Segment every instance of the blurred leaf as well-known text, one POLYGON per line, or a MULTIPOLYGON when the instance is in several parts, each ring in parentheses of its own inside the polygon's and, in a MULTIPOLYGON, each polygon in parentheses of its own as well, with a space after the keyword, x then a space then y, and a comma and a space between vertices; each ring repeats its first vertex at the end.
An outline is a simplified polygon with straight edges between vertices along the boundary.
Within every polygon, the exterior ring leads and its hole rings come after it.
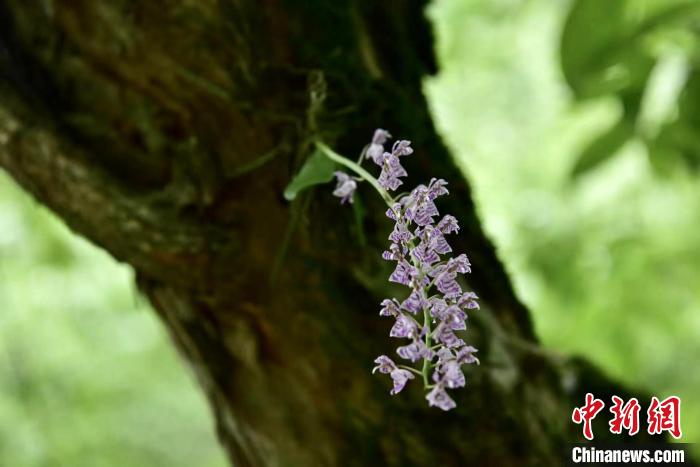
POLYGON ((670 49, 662 54, 655 65, 647 84, 641 103, 641 109, 638 116, 636 125, 638 133, 646 139, 650 139, 657 136, 662 126, 676 118, 677 114, 679 97, 687 81, 688 75, 688 58, 676 49, 670 49))
POLYGON ((618 124, 599 137, 582 152, 573 172, 574 177, 583 173, 614 155, 638 130, 647 143, 652 163, 659 173, 668 173, 680 160, 693 167, 698 159, 697 122, 691 123, 700 116, 696 98, 679 92, 684 84, 683 75, 673 83, 669 78, 670 73, 685 74, 685 66, 696 48, 697 32, 694 25, 700 17, 700 3, 696 0, 628 0, 610 2, 606 0, 576 0, 567 18, 561 41, 561 65, 565 78, 578 100, 616 94, 623 105, 624 115, 618 124), (686 108, 675 117, 673 110, 678 103, 686 108), (665 71, 663 76, 656 76, 665 71))
POLYGON ((650 162, 658 174, 666 175, 673 172, 675 167, 682 164, 691 169, 698 170, 700 166, 700 73, 696 69, 690 76, 684 89, 679 98, 678 116, 662 127, 657 137, 647 140, 650 162))
POLYGON ((577 0, 570 11, 563 31, 560 50, 562 69, 566 80, 579 99, 596 97, 619 92, 625 89, 643 89, 655 61, 654 54, 649 39, 660 31, 676 29, 690 24, 692 18, 700 15, 700 3, 695 0, 629 0, 625 1, 591 0, 577 0))
POLYGON ((590 170, 611 157, 633 136, 633 127, 625 118, 621 118, 614 126, 604 133, 596 138, 593 142, 588 145, 580 155, 571 175, 577 177, 590 170))
POLYGON ((631 85, 634 80, 636 85, 645 80, 651 64, 639 48, 639 44, 631 41, 633 37, 629 32, 625 20, 625 1, 591 0, 578 0, 574 5, 567 19, 562 37, 561 50, 561 63, 565 78, 578 98, 591 98, 615 92, 631 85))
POLYGON ((318 150, 315 150, 312 154, 306 161, 299 171, 286 188, 284 192, 284 197, 289 201, 294 200, 298 193, 309 187, 319 184, 327 183, 332 179, 335 168, 335 164, 318 150))

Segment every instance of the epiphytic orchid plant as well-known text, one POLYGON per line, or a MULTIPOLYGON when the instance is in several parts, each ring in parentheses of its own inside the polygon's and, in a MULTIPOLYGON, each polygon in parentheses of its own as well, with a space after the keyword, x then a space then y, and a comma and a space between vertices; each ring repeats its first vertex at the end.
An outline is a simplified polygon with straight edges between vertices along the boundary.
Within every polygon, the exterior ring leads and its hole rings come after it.
POLYGON ((398 364, 384 354, 377 357, 373 371, 391 375, 393 383, 392 395, 399 393, 410 379, 421 378, 426 389, 428 404, 448 411, 457 405, 445 390, 466 386, 462 365, 480 362, 474 354, 477 350, 458 337, 454 332, 466 329, 467 310, 478 309, 477 296, 472 292, 464 292, 457 280, 458 275, 471 272, 470 263, 465 254, 449 258, 452 250, 445 237, 459 230, 458 221, 449 214, 437 220, 439 213, 434 202, 439 197, 448 194, 445 180, 432 178, 427 185, 418 185, 408 194, 393 197, 389 194, 399 187, 407 173, 400 163, 400 158, 413 153, 409 140, 397 140, 388 153, 384 146, 391 136, 386 130, 378 129, 357 163, 338 154, 322 143, 317 143, 318 149, 328 158, 354 172, 353 176, 341 171, 334 172, 338 184, 332 194, 341 198, 341 203, 351 203, 359 182, 366 181, 381 195, 388 207, 386 214, 395 224, 389 238, 389 248, 381 254, 385 260, 397 262, 389 281, 407 286, 411 291, 402 302, 393 297, 382 300, 379 314, 395 320, 389 336, 409 341, 395 350, 399 357, 408 364, 398 364), (370 159, 382 169, 377 179, 360 166, 365 159, 370 159))

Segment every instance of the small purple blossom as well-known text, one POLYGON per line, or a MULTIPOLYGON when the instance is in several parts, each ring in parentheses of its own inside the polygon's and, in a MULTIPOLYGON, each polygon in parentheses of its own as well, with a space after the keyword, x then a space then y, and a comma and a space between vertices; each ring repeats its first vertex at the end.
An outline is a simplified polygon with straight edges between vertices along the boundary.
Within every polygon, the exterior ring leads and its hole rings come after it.
POLYGON ((401 358, 409 360, 413 362, 423 359, 428 359, 432 357, 433 353, 422 340, 414 340, 413 342, 405 346, 401 346, 396 349, 397 353, 401 358))
POLYGON ((382 308, 380 311, 380 316, 391 316, 396 317, 399 315, 400 311, 399 312, 400 304, 396 299, 392 298, 393 299, 386 299, 381 302, 382 308))
POLYGON ((380 164, 382 170, 378 179, 379 184, 385 189, 391 191, 395 191, 403 182, 398 178, 407 176, 407 173, 400 163, 398 155, 391 153, 385 152, 380 159, 380 164))
POLYGON ((433 223, 433 218, 439 214, 431 196, 430 188, 423 185, 419 185, 407 196, 402 198, 401 202, 405 207, 405 216, 407 220, 414 222, 419 226, 425 226, 433 223))
POLYGON ((430 225, 426 225, 425 227, 416 229, 415 236, 421 240, 414 250, 414 254, 423 264, 430 265, 440 260, 440 256, 453 251, 440 230, 430 225))
POLYGON ((410 285, 412 275, 414 275, 415 267, 410 264, 407 260, 403 259, 399 259, 396 267, 394 271, 390 276, 388 281, 394 282, 405 285, 410 285))
POLYGON ((430 406, 435 406, 445 411, 451 410, 456 407, 456 403, 447 393, 443 384, 437 383, 433 389, 426 395, 426 399, 427 399, 430 406))
POLYGON ((430 277, 434 277, 434 282, 438 290, 447 297, 453 298, 462 294, 461 288, 457 282, 457 278, 458 274, 463 274, 471 272, 470 265, 466 255, 462 254, 455 258, 450 258, 446 263, 440 264, 433 268, 429 273, 430 277))
POLYGON ((457 348, 461 346, 465 345, 465 342, 455 334, 453 329, 451 329, 445 322, 440 322, 433 333, 433 336, 436 340, 447 348, 457 348))
POLYGON ((401 204, 399 203, 395 203, 390 207, 388 208, 386 212, 386 216, 390 218, 391 220, 396 221, 398 220, 398 216, 400 216, 401 210, 401 204))
POLYGON ((412 338, 418 335, 418 324, 411 318, 404 314, 400 313, 397 317, 395 322, 390 332, 390 337, 405 338, 412 338))
POLYGON ((397 368, 393 361, 385 355, 380 355, 382 356, 377 357, 374 362, 378 365, 373 368, 372 373, 378 371, 385 374, 389 373, 397 368))
POLYGON ((462 309, 479 309, 479 305, 477 301, 478 297, 474 292, 465 292, 457 301, 457 305, 462 309))
POLYGON ((466 346, 460 349, 455 357, 458 363, 463 364, 468 364, 475 363, 479 364, 479 359, 473 354, 479 351, 471 346, 466 346))
POLYGON ((384 152, 384 145, 391 136, 388 132, 382 129, 376 129, 371 142, 365 153, 365 157, 373 160, 377 165, 381 165, 381 159, 384 152))
POLYGON ((428 188, 428 195, 431 201, 433 201, 438 197, 444 195, 449 194, 449 191, 445 188, 447 184, 446 180, 432 178, 429 183, 428 188))
POLYGON ((403 369, 398 368, 389 373, 393 381, 393 387, 389 394, 393 395, 399 393, 405 386, 408 380, 415 377, 410 371, 403 369))
MULTIPOLYGON (((382 253, 382 258, 396 263, 388 281, 407 286, 411 290, 402 301, 392 298, 383 299, 379 315, 395 319, 389 335, 393 338, 408 339, 407 343, 396 348, 397 355, 413 365, 398 366, 386 355, 379 356, 372 371, 390 375, 393 382, 392 395, 399 393, 411 379, 415 379, 414 373, 422 374, 424 384, 429 391, 426 396, 429 405, 449 411, 457 405, 446 390, 466 386, 466 380, 462 367, 467 364, 479 363, 475 348, 467 344, 456 334, 467 329, 467 312, 479 308, 475 292, 463 292, 459 276, 471 273, 471 264, 465 254, 449 257, 452 249, 445 236, 460 232, 456 217, 445 215, 441 218, 435 200, 449 193, 445 179, 432 178, 427 185, 418 185, 409 193, 397 199, 380 190, 389 206, 385 215, 395 223, 388 238, 390 242, 388 249, 382 253)), ((382 169, 376 181, 383 190, 394 191, 403 183, 401 178, 408 176, 399 159, 413 153, 410 142, 405 140, 396 141, 389 152, 384 149, 390 135, 386 130, 377 129, 365 153, 365 158, 370 159, 382 169)), ((354 178, 337 171, 337 185, 334 195, 341 197, 341 203, 352 200, 352 195, 358 186, 354 178)))
POLYGON ((402 390, 409 379, 413 379, 414 375, 408 370, 400 368, 388 357, 384 355, 380 355, 374 362, 378 365, 373 368, 372 373, 379 371, 380 373, 389 374, 393 381, 393 387, 389 394, 394 395, 398 393, 402 390))
POLYGON ((436 371, 433 375, 433 380, 436 382, 441 382, 448 388, 453 388, 464 387, 466 384, 466 380, 460 364, 456 359, 452 358, 447 360, 442 364, 438 366, 436 371))
POLYGON ((429 303, 425 296, 425 292, 422 286, 417 288, 414 288, 410 295, 401 303, 401 307, 405 310, 411 313, 416 314, 422 311, 429 303))
POLYGON ((334 191, 333 190, 333 195, 341 198, 341 204, 348 202, 353 204, 353 195, 357 187, 357 181, 352 177, 345 173, 337 170, 334 174, 337 180, 337 185, 334 191))
POLYGON ((398 261, 404 258, 404 253, 399 245, 395 243, 389 245, 389 250, 384 251, 382 254, 383 259, 388 260, 393 260, 398 261))
POLYGON ((398 244, 403 243, 407 243, 413 239, 414 235, 410 232, 405 224, 401 222, 397 222, 394 227, 394 229, 390 235, 389 234, 389 239, 393 242, 398 244))
POLYGON ((465 321, 467 317, 466 313, 461 308, 455 304, 452 304, 438 310, 431 310, 434 317, 438 318, 441 322, 446 324, 451 330, 462 330, 466 329, 465 321))
POLYGON ((459 226, 456 218, 450 215, 445 215, 440 221, 437 226, 437 229, 441 231, 444 234, 448 234, 459 231, 459 226))
POLYGON ((409 155, 413 153, 413 149, 410 146, 411 142, 406 140, 397 140, 392 147, 392 154, 397 156, 397 157, 409 155))

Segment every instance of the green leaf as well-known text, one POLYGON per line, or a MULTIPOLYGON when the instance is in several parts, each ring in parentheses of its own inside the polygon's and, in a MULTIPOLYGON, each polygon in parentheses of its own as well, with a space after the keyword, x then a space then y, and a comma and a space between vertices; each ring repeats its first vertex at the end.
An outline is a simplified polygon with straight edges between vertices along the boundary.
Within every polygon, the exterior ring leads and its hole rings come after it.
POLYGON ((565 78, 577 97, 581 99, 601 96, 612 93, 642 91, 655 62, 654 44, 680 30, 690 30, 694 21, 700 14, 700 2, 692 0, 576 0, 566 21, 561 40, 561 65, 565 78))
POLYGON ((578 0, 574 4, 566 21, 562 36, 560 49, 562 70, 569 85, 578 97, 589 97, 609 92, 619 85, 616 81, 624 78, 620 70, 616 73, 600 74, 612 66, 610 54, 611 47, 620 40, 623 30, 624 2, 603 0, 578 0))
POLYGON ((692 72, 684 89, 678 99, 678 111, 674 119, 668 121, 661 129, 656 138, 651 138, 647 140, 651 165, 658 174, 665 175, 672 173, 680 167, 685 167, 696 171, 700 170, 700 70, 692 72))
POLYGON ((625 119, 621 118, 615 125, 596 139, 586 147, 579 157, 577 162, 573 170, 572 176, 577 177, 590 170, 611 157, 633 136, 634 132, 633 126, 625 119))
MULTIPOLYGON (((649 97, 654 89, 653 72, 663 58, 671 53, 681 56, 681 60, 690 60, 694 53, 697 34, 694 25, 700 17, 700 1, 692 0, 574 0, 563 30, 560 49, 562 71, 576 98, 580 100, 604 96, 616 95, 623 105, 623 116, 617 124, 600 136, 581 153, 572 175, 579 176, 611 157, 634 135, 636 126, 649 143, 655 162, 663 162, 658 158, 668 158, 675 153, 692 154, 695 150, 684 135, 672 135, 677 139, 684 140, 682 149, 666 141, 654 142, 654 135, 673 115, 674 102, 666 102, 667 113, 655 121, 650 116, 649 97)), ((669 98, 683 106, 683 100, 676 95, 669 98)))
POLYGON ((284 197, 289 201, 294 200, 299 192, 312 186, 329 182, 333 177, 336 165, 321 152, 316 149, 306 161, 297 174, 291 181, 284 191, 284 197))

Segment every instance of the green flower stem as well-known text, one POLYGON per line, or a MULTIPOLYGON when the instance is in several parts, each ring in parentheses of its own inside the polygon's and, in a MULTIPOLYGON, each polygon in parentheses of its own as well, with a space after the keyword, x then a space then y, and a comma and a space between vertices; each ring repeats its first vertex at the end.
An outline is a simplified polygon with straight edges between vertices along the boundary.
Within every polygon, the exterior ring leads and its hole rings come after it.
POLYGON ((322 142, 316 141, 315 143, 317 148, 328 158, 350 169, 363 179, 370 183, 380 195, 390 208, 393 203, 393 199, 385 189, 380 186, 376 178, 375 178, 359 165, 334 151, 322 142))
POLYGON ((404 369, 414 373, 420 376, 422 373, 416 369, 412 367, 405 365, 397 365, 398 368, 404 369))

